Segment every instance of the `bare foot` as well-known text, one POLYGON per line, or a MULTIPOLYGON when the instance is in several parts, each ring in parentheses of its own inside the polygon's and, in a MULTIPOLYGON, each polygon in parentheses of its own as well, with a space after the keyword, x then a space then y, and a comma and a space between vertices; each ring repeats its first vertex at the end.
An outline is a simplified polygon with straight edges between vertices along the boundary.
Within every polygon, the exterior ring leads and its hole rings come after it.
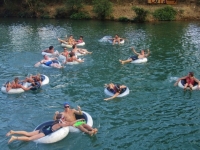
POLYGON ((122 64, 123 64, 125 63, 121 60, 118 61, 122 64))
POLYGON ((8 136, 9 136, 13 134, 13 131, 11 130, 5 135, 8 136))
POLYGON ((13 136, 11 136, 10 141, 9 139, 8 144, 17 139, 17 137, 13 136))
POLYGON ((92 52, 88 52, 88 54, 92 54, 92 52))
POLYGON ((96 133, 97 135, 98 130, 99 129, 95 128, 93 130, 95 135, 96 133))
POLYGON ((93 137, 94 131, 88 131, 88 133, 91 137, 92 135, 93 137))

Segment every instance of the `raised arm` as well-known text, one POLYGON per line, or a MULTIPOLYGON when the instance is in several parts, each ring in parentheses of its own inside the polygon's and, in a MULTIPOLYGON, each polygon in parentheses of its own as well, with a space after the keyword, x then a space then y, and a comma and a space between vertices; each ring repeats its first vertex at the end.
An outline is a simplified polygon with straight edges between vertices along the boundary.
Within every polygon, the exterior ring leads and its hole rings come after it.
POLYGON ((79 106, 77 106, 78 110, 73 109, 75 114, 80 115, 82 115, 83 114, 81 110, 81 107, 79 106))
POLYGON ((145 57, 148 57, 150 54, 149 48, 147 51, 147 54, 145 54, 145 57))
POLYGON ((59 38, 58 39, 59 42, 67 44, 67 42, 59 38))
POLYGON ((134 48, 132 46, 132 50, 136 55, 140 55, 140 54, 136 52, 134 48))

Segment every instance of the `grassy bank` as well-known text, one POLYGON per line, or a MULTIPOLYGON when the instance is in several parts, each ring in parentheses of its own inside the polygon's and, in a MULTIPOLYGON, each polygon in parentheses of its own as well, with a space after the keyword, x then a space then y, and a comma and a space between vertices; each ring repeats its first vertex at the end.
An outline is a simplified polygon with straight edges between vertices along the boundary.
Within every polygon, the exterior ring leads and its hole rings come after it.
MULTIPOLYGON (((76 8, 75 10, 71 10, 69 11, 67 7, 63 4, 49 4, 49 5, 42 3, 38 4, 40 5, 31 8, 27 8, 28 6, 15 7, 13 6, 5 7, 1 7, 0 10, 0 16, 3 17, 11 17, 32 18, 61 18, 82 19, 99 19, 96 13, 94 13, 93 9, 93 5, 83 5, 77 12, 76 8)), ((123 21, 132 21, 136 17, 136 13, 134 12, 133 7, 136 7, 141 8, 146 11, 148 11, 145 21, 150 22, 156 21, 159 19, 156 19, 153 15, 153 13, 157 10, 161 8, 166 7, 166 4, 156 4, 158 5, 148 4, 127 3, 123 4, 118 4, 112 5, 112 13, 104 18, 108 20, 123 21)), ((200 6, 197 6, 193 4, 187 4, 181 3, 183 4, 171 5, 171 6, 176 12, 175 19, 173 20, 200 20, 200 6)))

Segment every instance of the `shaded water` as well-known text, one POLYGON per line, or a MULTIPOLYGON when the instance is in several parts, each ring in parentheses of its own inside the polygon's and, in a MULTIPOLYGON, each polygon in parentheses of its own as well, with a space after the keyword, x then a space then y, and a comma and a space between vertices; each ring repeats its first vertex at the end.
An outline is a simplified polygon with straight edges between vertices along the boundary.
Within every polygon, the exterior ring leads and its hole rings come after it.
POLYGON ((93 150, 138 149, 200 149, 199 112, 200 103, 199 101, 200 91, 185 91, 172 85, 178 77, 186 75, 190 71, 194 71, 196 77, 200 79, 199 69, 200 35, 200 22, 167 22, 151 24, 133 24, 110 22, 88 21, 47 20, 23 19, 1 19, 0 26, 0 83, 3 84, 8 80, 12 80, 16 75, 22 79, 28 75, 32 74, 41 73, 50 77, 50 83, 38 91, 34 92, 30 91, 20 94, 10 95, 0 93, 0 100, 1 106, 0 113, 1 127, 0 136, 0 143, 1 149, 7 150, 8 149, 19 150, 36 149, 45 150, 49 149, 80 150, 93 150), (99 131, 97 135, 93 137, 80 133, 71 133, 63 140, 53 144, 37 144, 33 142, 17 142, 7 145, 8 138, 4 135, 11 129, 32 131, 36 126, 44 121, 51 119, 55 111, 63 111, 62 105, 66 100, 74 107, 80 105, 84 111, 90 113, 93 118, 94 125, 99 131), (61 52, 62 48, 58 42, 56 37, 63 37, 72 34, 77 38, 82 34, 86 43, 84 47, 90 51, 93 51, 92 55, 87 55, 83 57, 85 61, 83 64, 68 66, 60 70, 56 69, 34 68, 33 65, 38 61, 42 59, 41 50, 53 45, 55 49, 61 52), (107 97, 104 93, 104 84, 110 82, 119 83, 127 85, 130 90, 130 94, 125 97, 119 98, 109 101, 102 100, 107 97), (122 65, 117 61, 120 59, 126 59, 133 54, 130 47, 134 46, 137 51, 149 48, 151 53, 147 63, 143 64, 130 64, 122 65), (125 45, 111 45, 107 43, 102 43, 97 41, 106 35, 115 35, 116 33, 126 38, 125 45))

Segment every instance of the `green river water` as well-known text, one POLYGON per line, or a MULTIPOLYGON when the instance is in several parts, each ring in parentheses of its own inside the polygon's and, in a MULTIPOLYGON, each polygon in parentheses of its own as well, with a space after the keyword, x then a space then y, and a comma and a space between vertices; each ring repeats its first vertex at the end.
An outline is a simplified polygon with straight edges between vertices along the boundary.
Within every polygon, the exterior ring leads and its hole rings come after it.
POLYGON ((185 91, 178 87, 174 87, 174 83, 178 77, 185 76, 189 71, 193 71, 196 77, 200 79, 200 22, 166 22, 139 24, 135 24, 112 22, 88 21, 54 20, 26 19, 7 19, 1 18, 0 25, 0 83, 3 84, 7 81, 11 80, 15 77, 22 79, 31 74, 41 73, 47 75, 51 82, 37 91, 30 91, 19 94, 8 95, 0 93, 0 118, 1 122, 0 127, 0 149, 5 150, 126 150, 140 150, 177 149, 184 150, 200 149, 200 122, 199 118, 200 114, 200 91, 185 91), (27 142, 15 141, 8 145, 9 138, 4 135, 10 130, 24 130, 31 131, 39 124, 47 120, 51 120, 55 111, 63 111, 63 104, 67 100, 74 109, 78 105, 92 116, 94 123, 94 127, 98 128, 99 132, 92 137, 82 133, 69 133, 67 137, 57 143, 49 144, 37 144, 34 142, 27 142), (63 69, 49 69, 40 67, 36 68, 34 64, 42 59, 41 51, 51 45, 61 53, 62 48, 57 40, 57 36, 63 38, 71 33, 77 38, 81 35, 84 35, 85 48, 93 52, 91 55, 81 56, 86 62, 76 65, 68 65, 63 69), (130 94, 124 97, 108 101, 102 100, 107 97, 104 93, 104 84, 111 82, 123 84, 128 86, 130 90, 130 94), (121 59, 126 59, 133 54, 130 48, 133 46, 138 52, 142 49, 150 49, 151 54, 148 58, 148 62, 143 64, 131 64, 121 65, 118 60, 121 59), (112 45, 108 43, 98 41, 103 37, 107 35, 115 36, 113 35, 118 34, 122 37, 126 38, 124 45, 112 45))

